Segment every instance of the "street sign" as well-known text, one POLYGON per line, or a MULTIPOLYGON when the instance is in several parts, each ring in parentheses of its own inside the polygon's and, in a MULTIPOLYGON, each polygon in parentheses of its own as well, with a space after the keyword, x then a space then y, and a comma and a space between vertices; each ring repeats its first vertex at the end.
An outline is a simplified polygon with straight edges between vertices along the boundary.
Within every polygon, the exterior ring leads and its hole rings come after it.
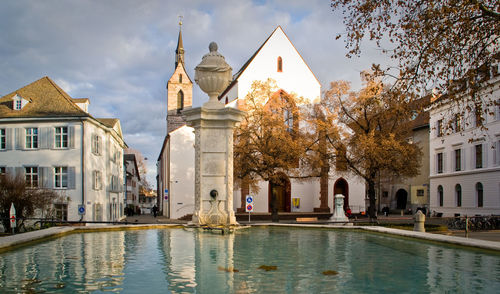
POLYGON ((169 192, 168 188, 167 190, 166 188, 164 191, 164 194, 168 194, 169 192))
POLYGON ((246 212, 253 212, 253 196, 247 195, 246 198, 246 207, 245 205, 246 212))
POLYGON ((85 215, 85 206, 83 205, 78 205, 78 214, 81 215, 85 215))

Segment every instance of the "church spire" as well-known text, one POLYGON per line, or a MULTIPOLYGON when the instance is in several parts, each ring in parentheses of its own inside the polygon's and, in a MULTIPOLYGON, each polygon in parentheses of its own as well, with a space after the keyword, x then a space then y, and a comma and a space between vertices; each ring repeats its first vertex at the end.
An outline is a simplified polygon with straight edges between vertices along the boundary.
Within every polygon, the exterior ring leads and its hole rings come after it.
POLYGON ((182 25, 182 16, 179 16, 179 32, 177 48, 176 49, 175 68, 177 68, 178 64, 181 63, 184 65, 184 51, 182 37, 182 29, 181 31, 182 25))

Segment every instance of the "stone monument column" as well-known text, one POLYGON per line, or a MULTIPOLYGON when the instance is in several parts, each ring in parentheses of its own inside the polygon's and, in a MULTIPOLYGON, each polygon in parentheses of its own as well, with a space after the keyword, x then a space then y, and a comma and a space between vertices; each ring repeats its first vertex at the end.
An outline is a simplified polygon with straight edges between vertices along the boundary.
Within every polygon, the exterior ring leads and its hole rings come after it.
POLYGON ((237 224, 233 208, 233 132, 235 125, 243 118, 244 112, 233 108, 226 108, 218 99, 218 95, 228 86, 232 79, 232 68, 226 63, 224 58, 217 50, 217 44, 213 42, 209 46, 210 52, 203 56, 201 63, 195 69, 195 81, 205 93, 209 94, 209 99, 202 107, 183 111, 188 125, 194 127, 195 137, 195 207, 192 219, 193 225, 233 225, 237 224))

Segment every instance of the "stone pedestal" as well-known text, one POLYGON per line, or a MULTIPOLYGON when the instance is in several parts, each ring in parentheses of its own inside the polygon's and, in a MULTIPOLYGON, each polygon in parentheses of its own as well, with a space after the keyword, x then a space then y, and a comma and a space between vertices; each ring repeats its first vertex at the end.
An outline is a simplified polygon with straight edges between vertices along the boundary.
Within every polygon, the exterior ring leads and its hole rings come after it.
POLYGON ((234 213, 233 206, 233 131, 235 124, 241 120, 243 112, 239 110, 230 108, 224 108, 221 103, 222 107, 217 109, 202 107, 184 111, 188 125, 192 126, 195 130, 195 209, 193 214, 192 223, 196 225, 230 225, 237 224, 234 213))
POLYGON ((345 197, 341 194, 336 194, 334 197, 334 211, 332 216, 329 221, 338 222, 348 222, 348 218, 346 216, 343 208, 344 204, 344 199, 345 197))
POLYGON ((418 210, 416 214, 414 216, 414 231, 423 232, 425 232, 425 216, 422 212, 421 210, 418 210))

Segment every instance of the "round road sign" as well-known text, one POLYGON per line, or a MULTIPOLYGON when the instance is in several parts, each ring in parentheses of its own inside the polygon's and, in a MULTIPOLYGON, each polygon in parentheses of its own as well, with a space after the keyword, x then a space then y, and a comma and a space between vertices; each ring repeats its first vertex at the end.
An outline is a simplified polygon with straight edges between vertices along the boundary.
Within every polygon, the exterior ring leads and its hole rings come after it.
POLYGON ((246 212, 252 212, 253 210, 253 205, 251 204, 247 204, 246 207, 246 212))
POLYGON ((248 203, 252 203, 253 201, 253 197, 248 195, 247 197, 246 195, 246 202, 248 203))

